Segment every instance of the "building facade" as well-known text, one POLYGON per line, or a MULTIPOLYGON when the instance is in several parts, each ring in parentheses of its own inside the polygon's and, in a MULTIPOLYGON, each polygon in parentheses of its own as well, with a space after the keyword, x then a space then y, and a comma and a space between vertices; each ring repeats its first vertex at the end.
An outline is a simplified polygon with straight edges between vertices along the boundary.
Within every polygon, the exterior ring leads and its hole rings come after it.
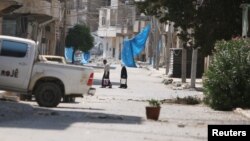
POLYGON ((99 24, 97 34, 98 36, 103 38, 103 58, 114 58, 120 60, 121 56, 122 43, 125 38, 129 38, 130 37, 134 34, 133 30, 133 26, 135 22, 135 18, 136 14, 135 10, 135 6, 133 3, 129 3, 129 1, 119 0, 111 0, 111 1, 107 3, 107 5, 100 8, 99 13, 99 24))
POLYGON ((88 24, 86 23, 87 19, 87 4, 88 0, 74 0, 70 1, 67 1, 67 8, 66 12, 67 16, 66 17, 66 21, 67 29, 72 28, 74 25, 79 24, 88 24))
POLYGON ((90 28, 91 32, 96 32, 98 28, 99 14, 99 9, 103 6, 105 6, 108 2, 108 0, 70 0, 72 1, 67 1, 67 16, 66 14, 67 20, 67 28, 71 28, 76 24, 85 24, 90 28))
POLYGON ((39 42, 39 49, 41 54, 48 54, 52 55, 56 54, 56 50, 59 43, 60 35, 60 24, 62 20, 63 16, 62 11, 63 13, 62 3, 58 0, 49 0, 51 1, 43 0, 15 0, 14 3, 17 3, 21 6, 10 13, 6 13, 2 14, 1 34, 6 35, 14 36, 31 39, 39 42))

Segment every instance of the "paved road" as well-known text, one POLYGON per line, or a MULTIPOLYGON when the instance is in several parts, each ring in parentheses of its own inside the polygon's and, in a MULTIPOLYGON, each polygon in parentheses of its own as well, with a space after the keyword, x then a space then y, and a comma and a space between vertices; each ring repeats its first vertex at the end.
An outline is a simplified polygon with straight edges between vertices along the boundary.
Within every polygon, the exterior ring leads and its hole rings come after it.
POLYGON ((0 141, 14 141, 18 140, 33 141, 64 141, 69 140, 78 141, 100 141, 167 141, 194 141, 207 140, 207 124, 250 124, 250 120, 234 112, 227 112, 215 111, 203 105, 192 105, 164 104, 162 106, 159 121, 153 121, 145 119, 145 107, 148 104, 144 100, 152 98, 163 99, 172 98, 178 96, 201 95, 200 92, 185 90, 172 90, 161 83, 162 79, 158 75, 152 74, 144 69, 134 69, 128 68, 128 73, 129 77, 128 84, 128 89, 119 89, 119 84, 120 66, 116 69, 111 71, 111 80, 113 84, 113 88, 100 88, 100 80, 102 76, 102 69, 97 69, 95 75, 95 85, 97 92, 95 96, 88 96, 83 99, 77 99, 77 103, 62 103, 56 108, 41 108, 37 106, 36 102, 23 102, 17 103, 0 101, 0 141))
MULTIPOLYGON (((179 90, 173 90, 162 84, 162 78, 160 78, 163 73, 162 69, 161 71, 154 71, 154 73, 143 68, 139 69, 140 68, 127 68, 128 74, 128 89, 119 89, 120 73, 120 71, 121 67, 117 65, 115 70, 111 70, 110 77, 111 81, 113 84, 113 88, 112 90, 106 89, 98 89, 98 95, 105 97, 105 96, 114 98, 119 99, 124 99, 122 100, 131 99, 146 100, 151 98, 160 99, 169 99, 177 97, 183 97, 191 95, 202 95, 202 93, 201 92, 186 90, 185 91, 179 90)), ((102 72, 104 71, 101 69, 97 69, 95 75, 95 87, 99 88, 101 84, 102 72)))

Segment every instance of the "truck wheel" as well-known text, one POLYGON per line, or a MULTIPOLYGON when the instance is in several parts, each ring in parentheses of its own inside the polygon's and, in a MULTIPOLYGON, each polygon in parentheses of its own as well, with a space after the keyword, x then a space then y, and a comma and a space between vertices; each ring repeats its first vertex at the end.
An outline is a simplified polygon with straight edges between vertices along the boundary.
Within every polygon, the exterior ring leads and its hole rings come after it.
POLYGON ((39 105, 39 106, 46 107, 55 107, 60 103, 62 95, 62 92, 60 88, 57 84, 49 82, 45 82, 47 83, 42 83, 38 85, 35 91, 35 96, 36 100, 39 105))

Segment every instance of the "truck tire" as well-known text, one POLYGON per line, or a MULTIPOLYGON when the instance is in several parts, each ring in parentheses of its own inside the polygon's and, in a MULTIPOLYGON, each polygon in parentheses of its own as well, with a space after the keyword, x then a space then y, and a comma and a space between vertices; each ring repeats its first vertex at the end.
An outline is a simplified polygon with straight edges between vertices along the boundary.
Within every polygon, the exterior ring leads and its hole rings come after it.
POLYGON ((45 82, 47 83, 42 83, 37 86, 35 90, 35 96, 36 100, 39 105, 39 106, 44 107, 55 107, 60 103, 62 96, 62 92, 59 85, 56 84, 51 82, 45 82))

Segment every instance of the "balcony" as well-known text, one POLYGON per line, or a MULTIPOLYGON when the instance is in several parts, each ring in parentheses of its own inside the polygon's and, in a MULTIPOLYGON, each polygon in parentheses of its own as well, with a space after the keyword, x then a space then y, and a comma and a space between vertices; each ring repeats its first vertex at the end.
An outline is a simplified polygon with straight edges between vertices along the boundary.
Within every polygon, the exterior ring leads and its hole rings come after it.
POLYGON ((0 16, 6 14, 7 14, 23 6, 19 3, 13 0, 1 0, 0 3, 0 16))
POLYGON ((45 17, 56 18, 60 18, 61 14, 60 15, 61 9, 61 4, 59 0, 16 0, 14 1, 18 2, 22 4, 22 7, 14 11, 16 12, 13 13, 23 14, 27 14, 36 16, 40 16, 41 18, 45 17))
POLYGON ((99 21, 98 36, 105 37, 109 37, 124 36, 132 34, 133 29, 133 25, 135 21, 135 7, 130 5, 128 6, 121 5, 120 7, 119 5, 119 9, 111 7, 105 7, 101 8, 99 12, 100 14, 99 21))
POLYGON ((97 33, 99 37, 116 37, 116 34, 117 32, 115 27, 110 27, 108 28, 98 28, 98 29, 97 33))

